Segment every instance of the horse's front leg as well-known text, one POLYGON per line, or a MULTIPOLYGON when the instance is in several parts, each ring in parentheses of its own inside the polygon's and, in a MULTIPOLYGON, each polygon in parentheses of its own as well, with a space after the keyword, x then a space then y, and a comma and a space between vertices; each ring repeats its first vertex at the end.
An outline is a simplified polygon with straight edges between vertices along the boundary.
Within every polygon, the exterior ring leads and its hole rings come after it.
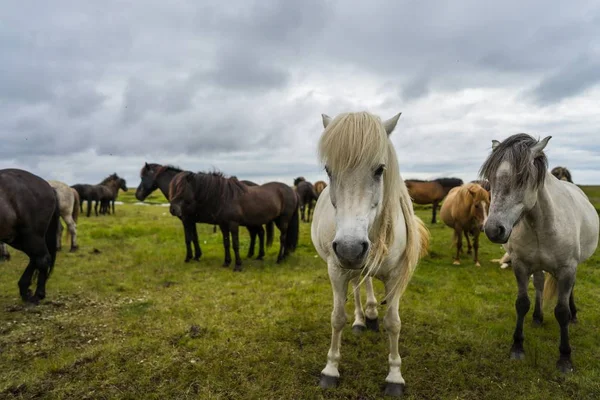
POLYGON ((265 255, 265 246, 264 239, 265 231, 261 224, 257 230, 257 232, 259 240, 259 253, 256 259, 259 260, 263 260, 263 259, 265 255))
POLYGON ((397 282, 393 279, 388 279, 385 283, 387 302, 387 309, 383 320, 385 329, 387 331, 389 340, 389 372, 386 378, 385 394, 389 396, 400 397, 404 394, 405 381, 401 373, 401 367, 402 361, 398 349, 399 334, 401 327, 401 322, 398 309, 399 307, 400 295, 394 293, 397 287, 397 282))
POLYGON ((523 329, 524 318, 530 308, 530 300, 527 292, 530 273, 527 268, 519 264, 513 266, 514 273, 517 281, 518 289, 518 295, 515 304, 517 315, 517 320, 515 330, 513 336, 513 344, 511 348, 511 358, 519 360, 524 359, 525 355, 523 344, 524 340, 523 329))
POLYGON ((193 243, 194 249, 194 255, 195 253, 194 259, 195 261, 199 261, 202 255, 202 251, 199 242, 197 230, 197 225, 195 221, 191 223, 191 239, 193 243))
POLYGON ((462 248, 462 228, 458 226, 455 226, 454 231, 454 239, 456 250, 456 256, 453 262, 453 265, 460 265, 460 255, 462 248))
POLYGON ((255 228, 251 227, 247 227, 250 237, 250 243, 247 258, 252 258, 254 254, 256 238, 257 234, 255 228))
POLYGON ((558 278, 558 301, 554 311, 555 317, 560 327, 560 342, 559 349, 560 355, 557 364, 557 368, 563 373, 573 372, 573 365, 571 357, 571 348, 569 338, 569 324, 572 318, 570 304, 570 300, 575 280, 575 271, 576 267, 561 271, 563 272, 558 278))
POLYGON ((191 246, 192 236, 191 230, 192 230, 191 224, 187 221, 182 221, 184 229, 184 236, 186 248, 186 256, 184 260, 185 263, 189 262, 192 258, 192 250, 191 246))
POLYGON ((353 323, 352 328, 353 333, 359 335, 366 330, 366 324, 364 311, 362 307, 359 282, 360 282, 360 276, 355 277, 351 281, 353 288, 353 292, 355 307, 355 313, 354 311, 355 318, 353 323))
POLYGON ((327 362, 326 367, 321 371, 320 387, 324 389, 338 386, 340 376, 338 368, 340 357, 341 336, 343 328, 347 320, 345 312, 345 305, 348 286, 348 282, 352 278, 349 274, 341 270, 334 262, 328 261, 328 271, 333 293, 333 310, 331 316, 331 322, 332 332, 330 348, 327 355, 327 362))
POLYGON ((436 224, 436 214, 438 205, 438 201, 434 201, 432 204, 432 224, 436 224))
POLYGON ((464 233, 463 231, 467 244, 467 253, 469 256, 472 252, 472 247, 471 242, 469 237, 469 233, 468 230, 464 230, 464 233))
POLYGON ((242 261, 239 250, 239 225, 235 224, 232 224, 230 228, 231 229, 232 243, 234 252, 235 260, 235 264, 234 271, 241 271, 242 269, 241 264, 242 266, 242 261))
POLYGON ((481 265, 478 258, 479 240, 480 231, 479 231, 477 227, 475 233, 473 236, 473 254, 475 265, 475 266, 480 267, 481 265))

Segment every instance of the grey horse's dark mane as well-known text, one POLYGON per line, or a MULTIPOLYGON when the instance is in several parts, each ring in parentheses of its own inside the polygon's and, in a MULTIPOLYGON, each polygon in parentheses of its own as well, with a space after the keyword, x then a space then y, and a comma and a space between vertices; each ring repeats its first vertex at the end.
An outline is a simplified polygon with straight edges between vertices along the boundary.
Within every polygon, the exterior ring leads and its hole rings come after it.
POLYGON ((490 182, 491 188, 495 186, 497 171, 501 164, 505 161, 512 165, 513 171, 510 187, 515 188, 530 185, 536 187, 543 186, 548 168, 548 161, 546 156, 543 152, 536 157, 532 163, 531 148, 539 142, 528 134, 520 133, 511 136, 499 144, 492 152, 483 164, 479 172, 480 177, 486 179, 490 182))

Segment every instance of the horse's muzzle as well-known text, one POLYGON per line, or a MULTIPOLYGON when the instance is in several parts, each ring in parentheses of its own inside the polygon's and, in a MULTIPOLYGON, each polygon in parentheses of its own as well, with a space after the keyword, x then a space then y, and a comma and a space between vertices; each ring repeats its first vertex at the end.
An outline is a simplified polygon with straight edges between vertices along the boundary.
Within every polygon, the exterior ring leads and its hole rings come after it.
POLYGON ((495 243, 504 244, 509 240, 512 229, 506 227, 500 223, 496 222, 492 222, 488 220, 484 226, 484 231, 489 240, 495 243))
POLYGON ((342 267, 348 269, 360 269, 363 265, 370 246, 368 241, 360 240, 333 240, 332 247, 334 252, 339 260, 342 267))
POLYGON ((171 215, 175 216, 176 217, 181 217, 181 209, 179 206, 175 205, 172 204, 170 207, 170 211, 171 215))

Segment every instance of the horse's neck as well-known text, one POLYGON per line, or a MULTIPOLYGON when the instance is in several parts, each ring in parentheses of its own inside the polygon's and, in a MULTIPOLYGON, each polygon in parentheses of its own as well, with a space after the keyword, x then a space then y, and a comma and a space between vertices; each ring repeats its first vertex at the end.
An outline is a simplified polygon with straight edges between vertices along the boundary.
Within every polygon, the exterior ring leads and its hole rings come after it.
POLYGON ((556 209, 557 205, 551 193, 552 186, 554 182, 547 178, 545 184, 537 190, 537 200, 533 208, 526 213, 525 217, 533 229, 543 229, 544 226, 553 226, 555 221, 556 209))
POLYGON ((167 170, 162 173, 156 178, 157 185, 165 197, 165 198, 169 199, 169 188, 170 184, 173 179, 179 172, 171 170, 167 170))

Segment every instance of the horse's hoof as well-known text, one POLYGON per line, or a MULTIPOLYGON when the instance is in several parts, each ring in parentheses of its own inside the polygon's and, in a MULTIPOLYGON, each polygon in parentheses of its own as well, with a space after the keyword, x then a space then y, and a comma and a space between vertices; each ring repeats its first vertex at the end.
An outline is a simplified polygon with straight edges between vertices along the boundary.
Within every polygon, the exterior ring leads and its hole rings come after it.
POLYGON ((543 318, 533 318, 533 326, 538 327, 542 326, 543 322, 543 318))
POLYGON ((456 260, 454 262, 453 260, 453 265, 460 265, 461 264, 460 261, 456 260))
POLYGON ((322 389, 328 389, 337 387, 339 383, 339 377, 328 376, 323 374, 321 374, 321 378, 319 384, 322 389))
POLYGON ((557 368, 561 373, 565 374, 570 373, 574 371, 574 368, 572 362, 569 358, 564 357, 566 358, 561 357, 557 362, 557 368))
POLYGON ((366 325, 367 329, 372 331, 377 332, 379 331, 379 327, 378 320, 377 318, 371 319, 367 317, 365 320, 366 320, 366 325))
POLYGON ((386 382, 385 390, 384 393, 386 396, 397 397, 402 397, 404 392, 405 386, 404 384, 398 383, 386 382))
POLYGON ((505 269, 509 267, 509 264, 507 263, 503 263, 500 267, 501 269, 505 269))
POLYGON ((191 257, 189 258, 186 257, 184 260, 185 263, 189 263, 191 259, 191 257))
POLYGON ((226 262, 222 264, 222 267, 227 268, 230 266, 230 265, 231 264, 226 262))
POLYGON ((363 325, 355 325, 353 326, 352 327, 352 331, 355 335, 359 336, 363 334, 367 329, 367 327, 363 325))
POLYGON ((481 264, 478 262, 476 262, 475 265, 477 267, 481 267, 481 264))
POLYGON ((264 259, 264 255, 260 255, 256 257, 256 260, 263 261, 264 259))
POLYGON ((525 352, 522 350, 516 350, 512 349, 510 354, 510 358, 514 360, 524 360, 525 358, 525 352))

